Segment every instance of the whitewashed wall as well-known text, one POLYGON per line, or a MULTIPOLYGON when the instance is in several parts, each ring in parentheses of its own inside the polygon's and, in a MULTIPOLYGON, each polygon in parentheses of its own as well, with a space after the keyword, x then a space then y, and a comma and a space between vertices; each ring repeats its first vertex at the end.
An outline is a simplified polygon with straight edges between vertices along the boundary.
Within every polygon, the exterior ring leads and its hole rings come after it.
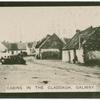
MULTIPOLYGON (((81 48, 80 50, 76 50, 76 54, 78 58, 78 61, 81 63, 85 62, 83 60, 83 50, 81 48)), ((64 50, 62 53, 62 61, 67 62, 69 61, 69 57, 68 50, 64 50)), ((70 50, 71 63, 73 63, 74 55, 74 51, 72 50, 70 50)))
POLYGON ((0 52, 0 58, 6 56, 6 53, 4 53, 0 52))
POLYGON ((68 52, 69 51, 66 50, 62 51, 62 61, 67 62, 69 61, 69 57, 68 52))
POLYGON ((73 63, 74 55, 74 51, 72 50, 70 50, 71 62, 72 63, 73 63))
POLYGON ((32 55, 34 53, 32 51, 36 49, 34 48, 29 48, 27 44, 26 45, 26 51, 28 55, 32 55))
POLYGON ((69 61, 69 56, 68 51, 69 53, 70 51, 70 57, 71 63, 73 63, 74 55, 74 54, 73 50, 69 50, 69 51, 68 50, 64 50, 62 53, 62 61, 67 62, 69 61))
POLYGON ((36 53, 37 54, 39 54, 39 48, 35 49, 36 53))
POLYGON ((30 50, 27 46, 26 51, 29 56, 30 54, 30 50))
POLYGON ((83 56, 83 49, 79 49, 81 50, 76 50, 76 54, 78 58, 78 62, 83 63, 84 63, 83 56))
POLYGON ((55 51, 59 52, 59 49, 41 49, 41 52, 53 51, 55 51))

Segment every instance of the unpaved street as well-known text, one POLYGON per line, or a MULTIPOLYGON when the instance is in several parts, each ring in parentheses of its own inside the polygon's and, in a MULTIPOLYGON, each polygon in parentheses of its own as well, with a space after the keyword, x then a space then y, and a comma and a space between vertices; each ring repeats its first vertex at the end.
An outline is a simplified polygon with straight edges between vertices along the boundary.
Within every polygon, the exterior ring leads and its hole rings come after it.
POLYGON ((25 58, 27 61, 27 65, 0 65, 0 90, 1 92, 6 90, 6 84, 7 86, 14 85, 83 85, 87 84, 86 85, 92 84, 93 85, 97 85, 99 89, 100 81, 100 68, 95 66, 96 67, 89 67, 81 66, 73 64, 66 63, 61 61, 53 60, 36 60, 32 57, 25 58))

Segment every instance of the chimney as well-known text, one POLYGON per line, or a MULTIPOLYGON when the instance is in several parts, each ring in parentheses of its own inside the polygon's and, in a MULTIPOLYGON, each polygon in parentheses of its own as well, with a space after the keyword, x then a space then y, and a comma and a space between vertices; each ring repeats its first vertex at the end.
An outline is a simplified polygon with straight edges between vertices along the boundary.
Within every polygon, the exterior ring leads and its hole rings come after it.
POLYGON ((78 29, 77 28, 76 33, 80 33, 80 30, 78 29))
POLYGON ((46 38, 49 38, 50 36, 51 35, 47 34, 46 38))

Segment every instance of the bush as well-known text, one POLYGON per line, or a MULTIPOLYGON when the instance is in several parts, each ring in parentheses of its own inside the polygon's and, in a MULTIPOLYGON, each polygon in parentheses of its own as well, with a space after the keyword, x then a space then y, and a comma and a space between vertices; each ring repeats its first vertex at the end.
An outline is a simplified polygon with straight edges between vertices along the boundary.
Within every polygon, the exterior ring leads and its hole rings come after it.
POLYGON ((100 59, 93 59, 92 60, 88 60, 88 61, 84 63, 87 65, 92 66, 99 65, 100 67, 100 59))

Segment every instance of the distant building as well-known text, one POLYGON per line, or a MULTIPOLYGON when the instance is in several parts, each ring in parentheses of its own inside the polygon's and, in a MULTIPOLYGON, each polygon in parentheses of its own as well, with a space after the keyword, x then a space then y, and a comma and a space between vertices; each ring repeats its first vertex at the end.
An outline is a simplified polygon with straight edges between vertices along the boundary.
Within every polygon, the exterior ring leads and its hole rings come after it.
POLYGON ((32 55, 36 52, 35 51, 36 42, 28 42, 26 45, 26 51, 28 55, 32 55))
POLYGON ((22 52, 26 52, 28 56, 29 55, 33 55, 32 54, 34 50, 33 42, 32 44, 31 42, 29 43, 20 42, 16 43, 2 42, 2 43, 6 48, 6 55, 14 55, 18 54, 22 52))
POLYGON ((53 35, 48 35, 40 41, 37 42, 36 49, 36 54, 37 58, 44 59, 61 59, 62 55, 62 49, 64 44, 60 38, 54 33, 53 35))
POLYGON ((12 43, 6 42, 2 42, 2 43, 7 49, 6 54, 11 55, 15 55, 21 52, 22 51, 26 51, 26 44, 21 42, 17 43, 12 43))
POLYGON ((3 55, 4 57, 7 50, 7 48, 0 42, 0 59, 3 55))
POLYGON ((73 63, 77 62, 80 63, 84 63, 85 61, 85 63, 91 60, 97 60, 99 59, 100 61, 100 27, 94 27, 96 28, 90 27, 82 31, 77 30, 76 33, 72 38, 66 45, 63 49, 62 56, 62 60, 68 62, 73 63))

